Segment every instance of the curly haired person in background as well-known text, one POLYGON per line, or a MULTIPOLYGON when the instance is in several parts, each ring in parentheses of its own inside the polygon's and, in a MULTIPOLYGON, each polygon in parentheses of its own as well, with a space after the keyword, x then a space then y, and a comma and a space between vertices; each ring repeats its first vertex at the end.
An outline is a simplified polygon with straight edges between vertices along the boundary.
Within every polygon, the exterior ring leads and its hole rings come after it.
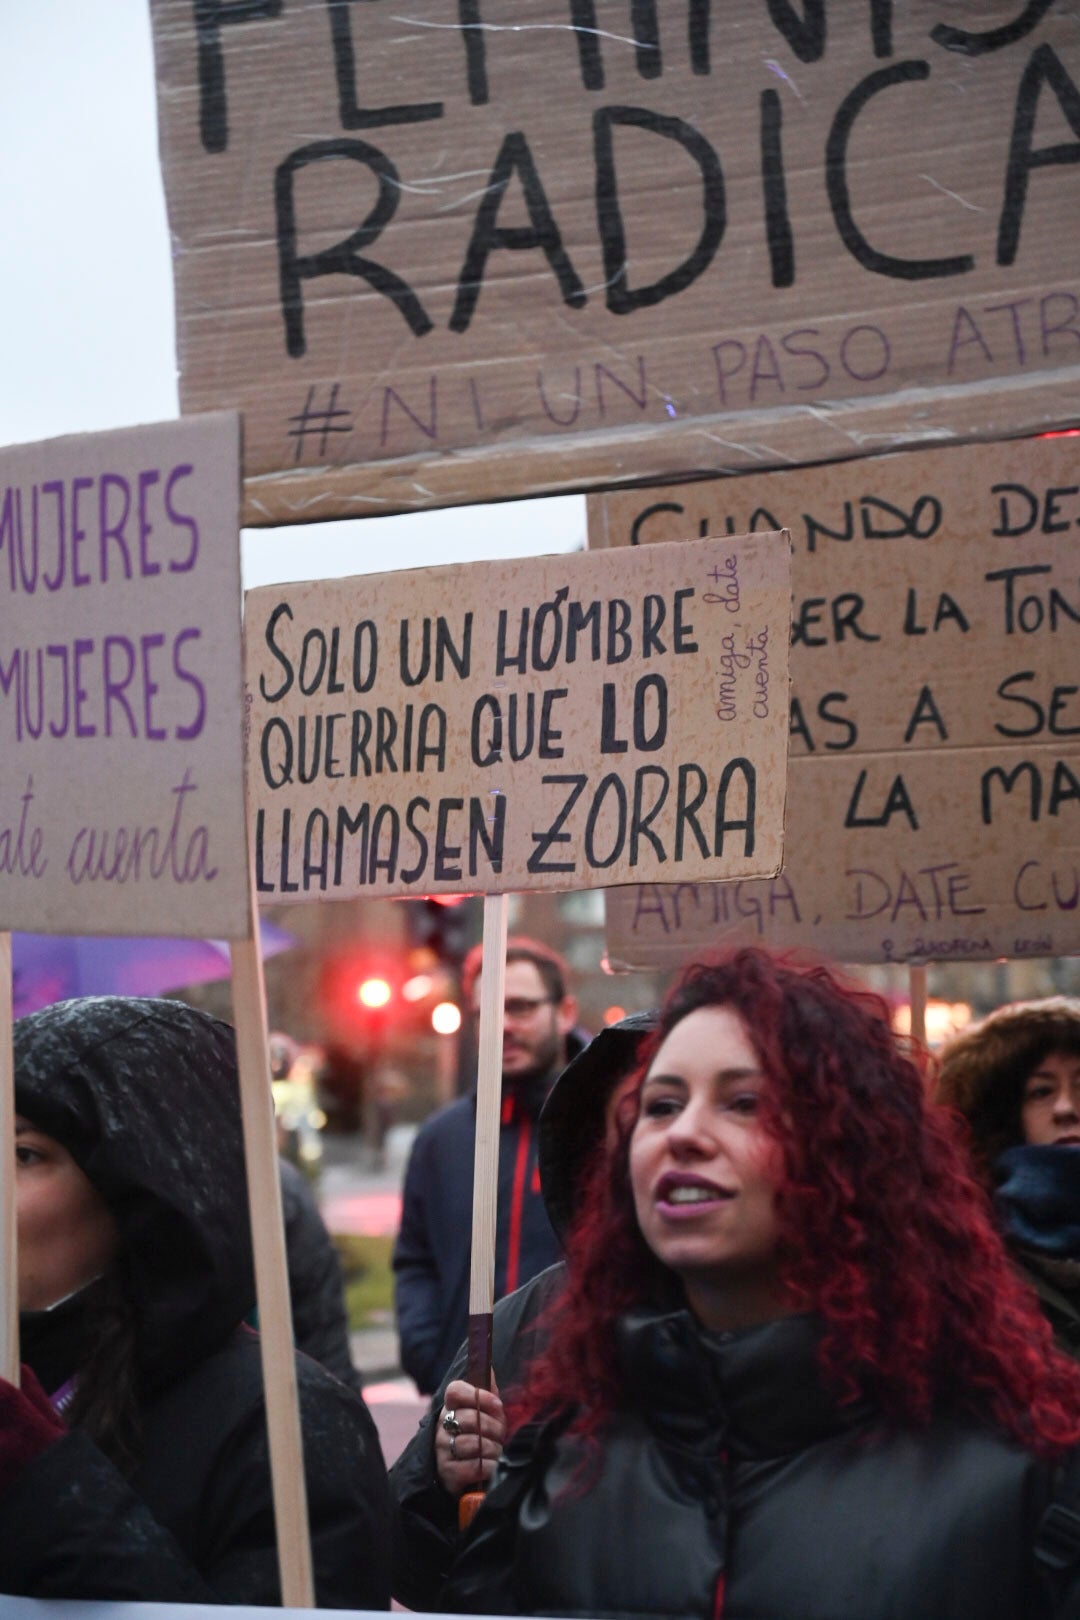
POLYGON ((1034 1288, 1061 1347, 1080 1360, 1080 1000, 1052 996, 1040 1001, 1003 1006, 958 1036, 942 1054, 938 1085, 938 1099, 962 1113, 969 1127, 975 1167, 993 1193, 997 1217, 1015 1266, 1034 1288))

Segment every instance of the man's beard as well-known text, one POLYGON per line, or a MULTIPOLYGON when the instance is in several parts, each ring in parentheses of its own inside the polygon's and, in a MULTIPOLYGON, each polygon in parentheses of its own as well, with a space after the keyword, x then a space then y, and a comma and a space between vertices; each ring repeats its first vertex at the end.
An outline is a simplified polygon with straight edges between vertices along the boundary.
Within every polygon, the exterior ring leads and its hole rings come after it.
POLYGON ((504 1071, 503 1080, 506 1085, 525 1085, 548 1073, 561 1064, 564 1054, 563 1037, 556 1027, 552 1027, 547 1036, 528 1043, 529 1062, 527 1067, 504 1071))

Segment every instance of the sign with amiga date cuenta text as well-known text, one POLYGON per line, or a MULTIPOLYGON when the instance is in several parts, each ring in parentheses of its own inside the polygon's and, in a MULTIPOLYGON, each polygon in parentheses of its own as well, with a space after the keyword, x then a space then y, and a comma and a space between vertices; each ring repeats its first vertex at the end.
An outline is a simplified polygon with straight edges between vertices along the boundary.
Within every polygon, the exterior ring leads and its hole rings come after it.
POLYGON ((790 543, 784 534, 627 551, 475 564, 266 588, 247 593, 245 623, 251 728, 249 762, 257 890, 276 899, 591 888, 636 881, 764 876, 778 871, 782 857, 787 744, 790 543))
POLYGON ((248 864, 244 800, 239 495, 239 417, 221 414, 22 446, 0 452, 0 744, 4 765, 0 812, 0 927, 76 935, 143 934, 244 938, 249 931, 248 864))
POLYGON ((773 882, 671 889, 640 886, 608 899, 608 943, 611 960, 638 966, 670 962, 719 939, 749 937, 808 947, 852 963, 1065 955, 1080 951, 1080 497, 1075 438, 1058 436, 848 461, 827 467, 590 499, 590 543, 638 549, 681 533, 787 527, 793 538, 792 704, 785 868, 773 882))

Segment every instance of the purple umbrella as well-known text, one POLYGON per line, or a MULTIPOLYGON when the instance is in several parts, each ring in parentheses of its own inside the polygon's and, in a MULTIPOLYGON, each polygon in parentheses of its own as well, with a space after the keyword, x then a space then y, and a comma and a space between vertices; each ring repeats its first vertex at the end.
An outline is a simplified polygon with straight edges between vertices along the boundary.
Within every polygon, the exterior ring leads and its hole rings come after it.
MULTIPOLYGON (((77 996, 107 994, 150 996, 227 976, 231 968, 228 941, 199 939, 112 936, 78 937, 12 932, 13 1010, 16 1018, 53 1002, 77 996)), ((296 945, 295 937, 264 920, 259 925, 264 958, 296 945)))

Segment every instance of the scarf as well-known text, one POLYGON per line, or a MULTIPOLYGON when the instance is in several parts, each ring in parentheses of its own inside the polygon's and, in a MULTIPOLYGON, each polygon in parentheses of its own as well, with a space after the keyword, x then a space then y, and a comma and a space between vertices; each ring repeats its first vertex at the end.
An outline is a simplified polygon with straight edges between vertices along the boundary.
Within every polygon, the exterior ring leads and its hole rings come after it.
POLYGON ((1052 1261, 1080 1260, 1080 1146, 1021 1146, 1008 1149, 995 1161, 994 1170, 999 1182, 994 1201, 1005 1239, 1041 1259, 1052 1261))

